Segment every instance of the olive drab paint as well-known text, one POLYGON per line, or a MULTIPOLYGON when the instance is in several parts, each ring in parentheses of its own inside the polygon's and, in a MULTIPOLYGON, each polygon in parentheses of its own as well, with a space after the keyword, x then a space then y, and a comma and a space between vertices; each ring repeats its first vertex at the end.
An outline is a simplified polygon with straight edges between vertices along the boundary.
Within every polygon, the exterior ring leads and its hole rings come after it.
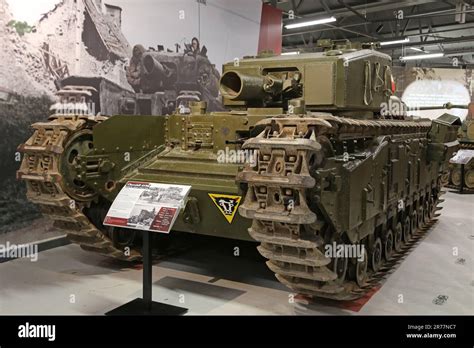
MULTIPOLYGON (((25 155, 17 176, 26 182, 28 199, 40 206, 71 239, 85 249, 125 260, 140 259, 140 247, 132 230, 125 235, 105 230, 98 221, 125 183, 130 180, 193 186, 188 199, 173 228, 178 231, 259 242, 258 251, 268 260, 267 265, 281 282, 297 293, 340 300, 362 297, 374 282, 373 275, 382 273, 384 263, 403 256, 403 245, 423 231, 437 212, 443 185, 442 176, 448 172, 448 160, 458 148, 457 131, 461 121, 448 113, 436 120, 415 119, 407 115, 405 105, 392 94, 391 59, 371 45, 323 40, 317 43, 325 51, 294 56, 276 56, 246 57, 224 65, 219 87, 226 111, 208 112, 205 101, 193 102, 185 113, 174 112, 166 116, 78 116, 55 114, 48 121, 34 124, 35 134, 18 148, 25 155), (255 154, 254 160, 244 163, 218 160, 218 154, 242 151, 255 154), (340 245, 363 254, 347 256, 328 251, 325 256, 325 245, 340 245), (396 102, 401 105, 381 114, 382 105, 396 102), (73 206, 67 204, 71 198, 78 203, 73 206), (124 255, 124 247, 129 247, 130 254, 124 255)), ((62 90, 67 96, 88 99, 88 90, 62 90)))

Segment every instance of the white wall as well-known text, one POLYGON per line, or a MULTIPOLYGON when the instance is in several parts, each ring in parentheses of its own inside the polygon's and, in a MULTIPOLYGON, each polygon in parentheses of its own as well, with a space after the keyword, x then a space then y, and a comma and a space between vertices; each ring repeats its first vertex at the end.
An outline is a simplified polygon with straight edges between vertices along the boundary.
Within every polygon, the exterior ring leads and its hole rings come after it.
POLYGON ((402 100, 410 107, 414 109, 410 114, 423 117, 434 119, 445 113, 453 114, 464 119, 467 113, 467 109, 452 109, 448 110, 444 109, 416 111, 416 108, 426 106, 440 106, 448 102, 458 105, 466 105, 472 101, 472 72, 470 69, 436 68, 425 69, 419 68, 411 68, 404 71, 406 78, 412 82, 405 86, 402 97, 402 100))
POLYGON ((160 44, 174 50, 174 44, 179 42, 183 48, 185 43, 189 43, 194 36, 200 38, 201 48, 204 44, 208 50, 208 56, 220 71, 223 63, 231 61, 236 57, 240 57, 257 54, 260 25, 261 9, 262 4, 260 0, 207 0, 205 5, 200 4, 195 0, 108 0, 107 3, 122 7, 122 31, 132 46, 138 43, 143 44, 146 48, 160 44), (180 19, 180 11, 184 11, 184 19, 180 19))
POLYGON ((454 80, 419 80, 411 83, 405 90, 403 94, 402 99, 410 108, 414 108, 412 115, 434 119, 446 113, 461 117, 463 120, 467 113, 467 109, 452 109, 448 110, 444 109, 416 111, 416 108, 426 106, 441 106, 449 102, 456 105, 466 105, 470 103, 471 97, 467 88, 459 82, 454 80))

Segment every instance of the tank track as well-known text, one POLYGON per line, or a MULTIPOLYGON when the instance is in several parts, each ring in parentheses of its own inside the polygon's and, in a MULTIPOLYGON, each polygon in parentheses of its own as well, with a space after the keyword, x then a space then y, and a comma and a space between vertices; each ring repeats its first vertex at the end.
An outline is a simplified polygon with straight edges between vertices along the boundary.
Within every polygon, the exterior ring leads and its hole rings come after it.
POLYGON ((428 213, 418 227, 411 229, 410 235, 402 243, 401 248, 393 253, 389 260, 384 260, 377 272, 367 270, 368 279, 360 286, 354 281, 348 280, 340 281, 330 258, 325 257, 323 249, 323 239, 319 236, 327 226, 319 221, 308 200, 310 190, 315 184, 308 162, 312 154, 317 149, 316 136, 321 128, 330 128, 335 132, 359 134, 376 134, 405 133, 420 134, 430 129, 428 124, 415 125, 411 122, 367 121, 341 118, 333 116, 327 116, 320 119, 294 121, 295 132, 286 132, 280 128, 279 135, 271 136, 268 130, 257 137, 251 139, 244 145, 245 149, 258 151, 258 159, 257 170, 247 165, 238 176, 238 182, 247 183, 248 188, 244 202, 239 210, 241 215, 253 220, 249 233, 260 245, 258 249, 261 255, 268 259, 267 265, 279 281, 300 294, 312 297, 319 297, 336 300, 351 300, 362 297, 382 281, 385 277, 423 236, 435 222, 436 212, 442 208, 437 205, 444 200, 440 199, 443 193, 438 180, 437 195, 428 207, 424 207, 428 213), (285 204, 289 197, 298 197, 299 204, 288 213, 285 204), (277 191, 283 194, 280 200, 283 204, 272 204, 272 197, 277 191), (276 165, 280 158, 284 161, 284 170, 279 171, 276 165), (312 132, 312 136, 301 136, 312 132))
POLYGON ((27 189, 27 198, 38 206, 43 214, 53 220, 55 227, 65 232, 69 240, 80 245, 82 249, 95 252, 124 261, 133 261, 141 259, 141 255, 138 251, 131 249, 129 255, 115 247, 113 241, 95 226, 82 211, 91 201, 77 201, 71 198, 65 191, 63 178, 60 172, 60 160, 68 141, 75 133, 85 129, 89 129, 106 118, 98 116, 62 116, 52 115, 47 122, 41 122, 33 124, 34 133, 26 142, 18 147, 18 151, 24 154, 20 168, 17 173, 17 179, 25 180, 27 189))

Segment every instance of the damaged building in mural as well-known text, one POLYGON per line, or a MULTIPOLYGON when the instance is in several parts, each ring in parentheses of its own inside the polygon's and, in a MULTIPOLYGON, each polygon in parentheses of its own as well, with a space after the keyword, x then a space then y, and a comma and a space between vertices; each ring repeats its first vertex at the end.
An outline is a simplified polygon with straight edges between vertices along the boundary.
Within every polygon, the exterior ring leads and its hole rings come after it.
MULTIPOLYGON (((8 70, 7 67, 12 65, 29 69, 23 83, 16 81, 18 74, 13 71, 7 76, 8 71, 2 71, 5 86, 0 86, 21 94, 28 93, 28 89, 21 86, 31 84, 31 79, 40 86, 33 85, 32 92, 37 94, 38 90, 47 93, 56 92, 57 82, 70 75, 87 76, 99 76, 104 77, 125 88, 130 88, 126 80, 124 68, 131 54, 130 46, 120 29, 121 21, 121 10, 118 6, 107 5, 98 0, 63 0, 50 11, 44 14, 34 26, 34 30, 21 36, 13 28, 6 25, 2 26, 6 40, 4 52, 12 62, 7 65, 2 64, 2 70, 8 70)), ((13 19, 5 0, 0 0, 0 14, 3 22, 8 24, 13 19)))
POLYGON ((47 66, 51 73, 60 79, 70 75, 91 76, 102 76, 122 86, 128 86, 125 76, 124 67, 131 54, 130 45, 120 30, 121 18, 121 9, 115 6, 107 5, 98 0, 64 0, 51 11, 43 15, 38 24, 35 35, 31 35, 31 41, 41 48, 45 61, 53 61, 52 66, 47 66), (59 58, 60 62, 54 62, 55 58, 59 58))
POLYGON ((131 47, 121 31, 121 9, 116 6, 108 5, 99 0, 62 0, 50 11, 42 15, 37 23, 31 23, 31 31, 19 33, 13 24, 15 19, 12 14, 6 0, 0 0, 0 37, 2 37, 2 49, 0 53, 0 124, 0 161, 4 169, 0 175, 0 179, 4 184, 0 190, 1 233, 26 224, 39 216, 36 208, 25 202, 23 188, 14 178, 18 163, 17 144, 28 138, 31 132, 30 124, 47 119, 50 107, 56 98, 54 94, 60 86, 63 79, 74 79, 74 76, 88 76, 98 81, 107 80, 111 86, 124 90, 131 90, 125 75, 125 67, 131 55, 131 47))

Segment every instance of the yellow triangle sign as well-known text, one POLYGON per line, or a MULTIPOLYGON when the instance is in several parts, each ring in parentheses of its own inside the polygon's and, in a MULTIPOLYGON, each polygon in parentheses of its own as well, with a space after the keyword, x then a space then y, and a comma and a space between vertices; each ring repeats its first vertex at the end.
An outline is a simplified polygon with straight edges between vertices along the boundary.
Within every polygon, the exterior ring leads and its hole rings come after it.
POLYGON ((240 203, 241 197, 239 196, 220 194, 215 194, 207 193, 219 210, 230 224, 233 220, 238 207, 240 203))

